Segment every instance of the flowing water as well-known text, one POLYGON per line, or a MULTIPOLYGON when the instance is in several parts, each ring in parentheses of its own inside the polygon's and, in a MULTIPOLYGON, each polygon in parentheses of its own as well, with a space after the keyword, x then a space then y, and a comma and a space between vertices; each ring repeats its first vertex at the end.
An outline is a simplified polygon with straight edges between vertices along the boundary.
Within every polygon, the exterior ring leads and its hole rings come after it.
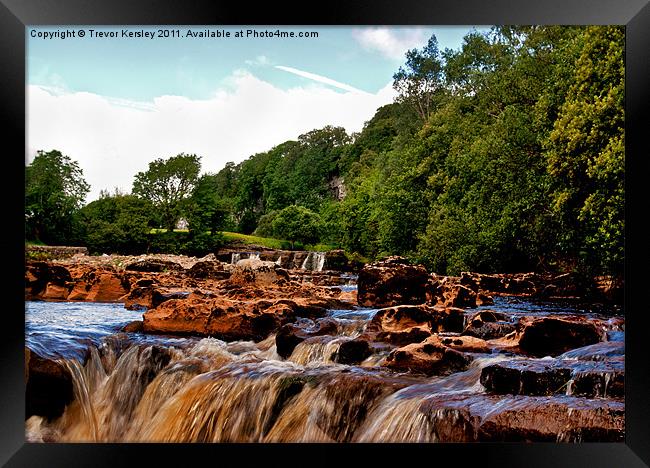
MULTIPOLYGON (((429 377, 390 371, 382 367, 388 350, 379 350, 357 366, 335 363, 334 356, 341 343, 359 336, 377 309, 330 310, 328 316, 337 322, 339 332, 334 336, 314 336, 297 345, 287 360, 277 355, 274 334, 259 343, 248 341, 225 342, 214 338, 180 338, 119 332, 126 323, 141 318, 141 312, 126 311, 121 304, 30 302, 26 304, 26 345, 43 356, 58 359, 72 375, 74 398, 60 418, 49 421, 35 415, 25 421, 28 441, 95 442, 426 442, 474 440, 477 436, 472 418, 485 417, 504 406, 528 405, 528 401, 506 396, 489 399, 480 383, 481 368, 500 361, 529 358, 503 354, 474 354, 468 370, 441 377, 429 377), (463 407, 480 416, 469 418, 463 407)), ((593 366, 602 360, 621 355, 623 332, 612 327, 609 341, 565 353, 561 358, 593 366)), ((508 314, 514 321, 520 315, 550 314, 544 304, 498 298, 491 308, 508 314)), ((554 305, 551 314, 584 315, 602 317, 616 315, 618 311, 592 310, 581 305, 554 305)), ((569 388, 565 395, 546 397, 550 401, 597 401, 574 397, 569 388)), ((557 440, 573 441, 581 436, 564 432, 557 440)), ((306 328, 315 323, 302 319, 306 328)), ((576 364, 577 373, 584 369, 576 364)))

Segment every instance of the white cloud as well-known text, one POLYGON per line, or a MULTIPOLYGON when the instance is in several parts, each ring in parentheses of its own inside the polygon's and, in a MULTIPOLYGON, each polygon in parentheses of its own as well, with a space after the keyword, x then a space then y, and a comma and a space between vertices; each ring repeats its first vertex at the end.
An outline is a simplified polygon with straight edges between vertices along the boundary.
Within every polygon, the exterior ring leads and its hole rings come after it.
POLYGON ((271 63, 270 59, 267 57, 263 55, 259 55, 252 60, 244 60, 247 65, 255 66, 259 66, 270 65, 271 63))
POLYGON ((318 82, 351 92, 369 94, 364 91, 326 77, 312 73, 290 67, 282 66, 278 65, 275 68, 309 79, 318 82))
POLYGON ((37 150, 58 149, 80 164, 85 178, 92 188, 87 201, 96 199, 100 190, 118 188, 130 192, 134 175, 148 167, 148 163, 156 158, 167 158, 182 152, 202 155, 202 172, 217 172, 229 161, 239 162, 258 152, 264 151, 310 130, 330 124, 344 127, 348 132, 359 131, 379 107, 392 101, 395 93, 389 84, 375 94, 354 92, 343 93, 318 85, 283 90, 250 74, 241 71, 231 77, 230 86, 217 90, 210 99, 194 100, 179 96, 159 96, 150 104, 108 98, 87 92, 63 93, 32 85, 27 88, 28 163, 33 159, 37 150))
POLYGON ((367 50, 376 51, 391 59, 399 60, 404 59, 405 51, 415 48, 420 48, 424 46, 430 37, 430 33, 422 28, 411 28, 401 31, 385 27, 357 29, 352 32, 354 38, 367 50))

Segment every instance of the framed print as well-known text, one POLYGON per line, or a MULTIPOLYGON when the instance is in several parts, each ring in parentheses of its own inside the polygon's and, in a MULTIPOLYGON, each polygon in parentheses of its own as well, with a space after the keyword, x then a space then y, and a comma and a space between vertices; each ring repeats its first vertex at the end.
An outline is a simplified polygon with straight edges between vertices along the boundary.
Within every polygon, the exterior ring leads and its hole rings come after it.
POLYGON ((24 202, 14 203, 16 186, 5 183, 8 318, 2 350, 4 420, 1 460, 9 466, 86 466, 128 464, 138 455, 170 465, 195 459, 282 460, 295 450, 302 461, 358 455, 375 461, 446 458, 496 466, 648 466, 648 375, 643 344, 647 325, 641 272, 648 255, 640 234, 648 202, 642 184, 646 127, 650 7, 645 0, 611 1, 469 2, 335 4, 250 6, 227 3, 28 1, 2 0, 4 123, 8 140, 20 147, 8 152, 24 202))

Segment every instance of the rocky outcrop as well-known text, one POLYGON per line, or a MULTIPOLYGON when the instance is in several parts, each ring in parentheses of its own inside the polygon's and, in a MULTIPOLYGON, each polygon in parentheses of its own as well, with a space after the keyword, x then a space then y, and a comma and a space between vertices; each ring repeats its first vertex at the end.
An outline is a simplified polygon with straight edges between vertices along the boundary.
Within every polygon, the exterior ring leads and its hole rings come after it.
POLYGON ((425 288, 428 278, 428 273, 422 265, 410 265, 407 260, 401 257, 389 257, 381 261, 365 265, 358 275, 358 304, 366 307, 387 307, 405 304, 422 304, 426 301, 425 288))
POLYGON ((58 418, 63 412, 65 408, 73 399, 73 386, 71 374, 63 365, 53 360, 45 358, 26 347, 25 352, 26 390, 25 398, 26 406, 26 418, 35 415, 42 416, 48 419, 58 418))
POLYGON ((254 284, 258 286, 274 286, 281 285, 289 280, 289 276, 286 270, 280 268, 277 264, 256 259, 245 259, 238 262, 232 271, 229 280, 231 284, 246 286, 254 284))
POLYGON ((334 361, 343 364, 358 364, 364 360, 372 354, 370 343, 366 339, 360 338, 345 341, 340 345, 333 358, 334 361))
POLYGON ((218 280, 227 279, 231 274, 224 269, 224 264, 218 261, 200 261, 196 263, 187 271, 187 275, 193 278, 218 280))
POLYGON ((489 365, 482 369, 481 378, 481 384, 490 392, 502 394, 542 395, 566 394, 578 396, 595 397, 624 397, 624 361, 599 362, 595 361, 553 360, 523 360, 521 361, 507 361, 489 365))

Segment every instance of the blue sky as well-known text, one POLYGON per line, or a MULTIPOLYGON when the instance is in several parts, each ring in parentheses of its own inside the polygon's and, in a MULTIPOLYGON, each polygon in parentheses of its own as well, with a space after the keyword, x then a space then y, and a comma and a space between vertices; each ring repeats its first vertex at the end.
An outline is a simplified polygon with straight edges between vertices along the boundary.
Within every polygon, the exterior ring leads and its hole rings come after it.
POLYGON ((433 32, 437 36, 440 49, 461 47, 463 37, 474 27, 330 27, 306 26, 279 29, 283 31, 318 31, 318 38, 235 38, 235 33, 240 30, 275 31, 277 26, 185 27, 164 27, 180 31, 181 38, 108 38, 90 37, 90 30, 121 33, 122 29, 156 33, 158 27, 81 27, 50 26, 33 28, 37 33, 84 29, 85 37, 43 39, 32 36, 32 28, 27 28, 28 163, 37 150, 59 149, 79 162, 92 188, 89 200, 95 199, 100 189, 117 187, 129 192, 133 175, 157 157, 169 157, 181 151, 201 154, 204 172, 219 170, 228 160, 237 162, 309 130, 328 124, 344 126, 349 132, 359 131, 377 108, 393 100, 392 76, 403 63, 405 50, 423 47, 433 32), (194 31, 230 31, 231 38, 186 38, 187 29, 194 31))

